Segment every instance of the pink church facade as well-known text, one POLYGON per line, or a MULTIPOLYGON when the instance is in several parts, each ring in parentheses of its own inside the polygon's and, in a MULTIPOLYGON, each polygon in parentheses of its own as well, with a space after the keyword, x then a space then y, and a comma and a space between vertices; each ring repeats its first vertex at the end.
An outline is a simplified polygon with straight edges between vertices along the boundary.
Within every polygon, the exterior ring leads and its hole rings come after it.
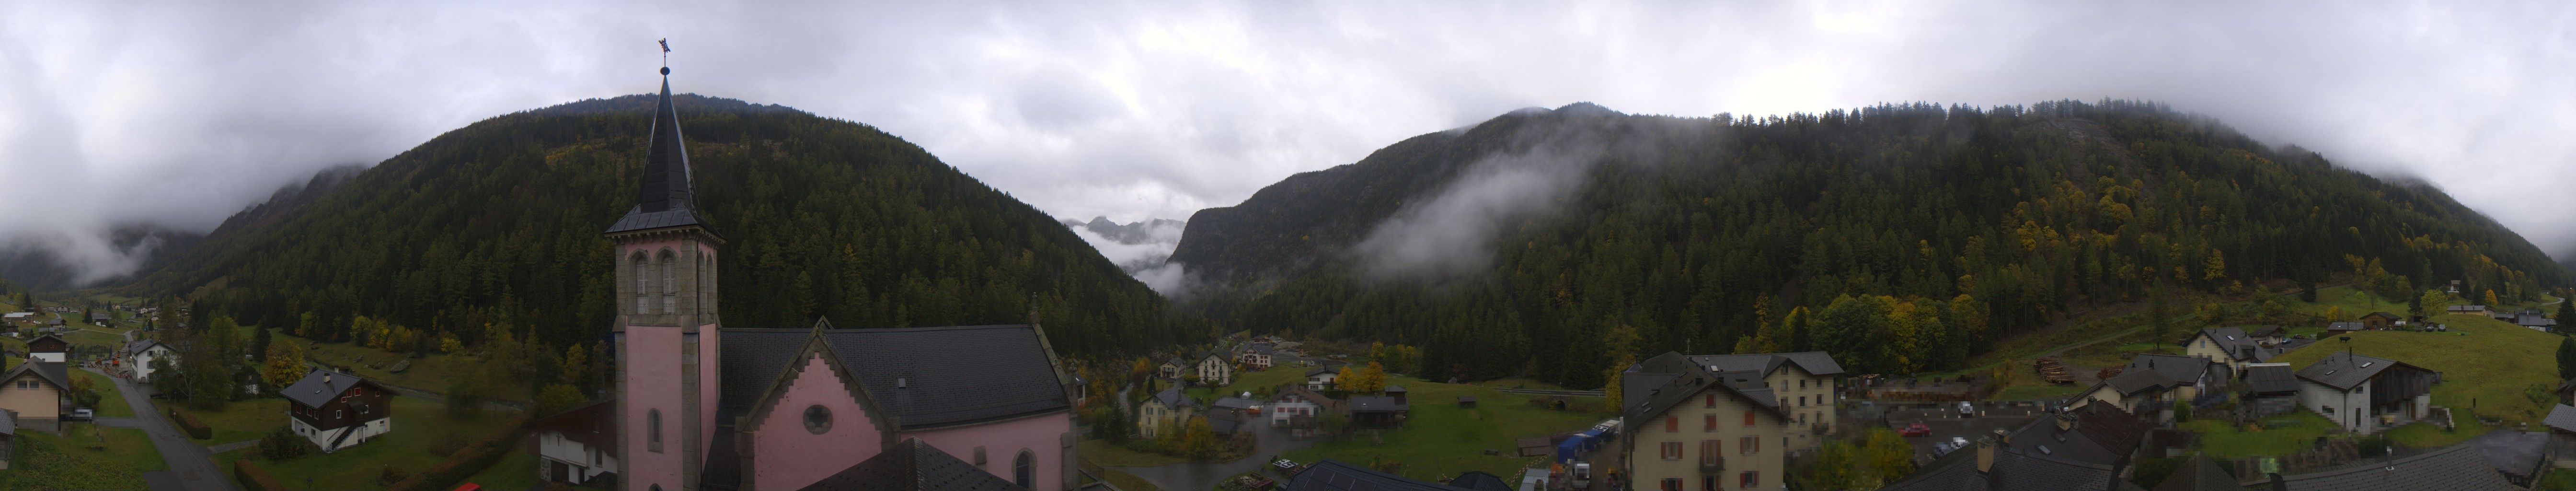
POLYGON ((638 204, 603 234, 616 246, 616 320, 612 328, 618 488, 637 491, 826 489, 869 480, 895 467, 911 475, 942 475, 948 486, 972 485, 971 489, 1062 491, 1074 484, 1072 402, 1079 389, 1063 368, 1034 318, 1030 324, 887 329, 831 329, 827 321, 802 329, 724 328, 718 314, 718 250, 724 243, 696 210, 686 150, 666 79, 656 107, 638 204))

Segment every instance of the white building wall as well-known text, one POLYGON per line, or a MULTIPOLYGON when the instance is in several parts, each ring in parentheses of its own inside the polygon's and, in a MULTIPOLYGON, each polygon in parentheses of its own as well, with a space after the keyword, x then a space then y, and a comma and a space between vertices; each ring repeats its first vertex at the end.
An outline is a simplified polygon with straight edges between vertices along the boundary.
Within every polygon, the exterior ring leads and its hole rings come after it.
POLYGON ((302 420, 289 416, 290 427, 296 434, 304 436, 327 452, 337 450, 330 447, 332 441, 339 438, 339 433, 356 432, 340 442, 342 448, 355 446, 362 442, 390 432, 390 418, 381 418, 361 424, 334 430, 321 430, 311 426, 302 420))
POLYGON ((1286 424, 1291 415, 1306 415, 1313 416, 1317 415, 1320 406, 1311 402, 1273 402, 1268 408, 1273 426, 1286 424))
POLYGON ((2369 405, 2371 382, 2364 382, 2350 391, 2342 391, 2326 385, 2302 379, 2299 399, 2302 406, 2334 421, 2345 430, 2363 434, 2375 433, 2378 428, 2376 420, 2369 413, 2369 405))
MULTIPOLYGON (((549 431, 541 434, 538 440, 540 456, 548 460, 563 462, 572 470, 574 484, 583 483, 617 468, 617 460, 596 449, 564 437, 562 433, 549 431)), ((552 464, 541 462, 537 470, 540 479, 551 482, 554 477, 552 464)))
POLYGON ((65 362, 65 353, 31 353, 29 359, 30 361, 49 362, 53 362, 60 363, 65 362))

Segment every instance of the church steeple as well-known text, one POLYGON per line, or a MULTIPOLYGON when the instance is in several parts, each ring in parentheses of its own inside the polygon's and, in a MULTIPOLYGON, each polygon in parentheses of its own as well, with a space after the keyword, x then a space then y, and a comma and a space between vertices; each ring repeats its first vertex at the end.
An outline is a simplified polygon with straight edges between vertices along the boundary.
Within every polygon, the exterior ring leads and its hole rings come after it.
POLYGON ((671 100, 671 92, 668 77, 669 69, 665 67, 660 70, 664 76, 661 92, 658 96, 648 150, 649 153, 638 203, 640 212, 649 213, 680 209, 693 209, 691 172, 679 122, 671 100))

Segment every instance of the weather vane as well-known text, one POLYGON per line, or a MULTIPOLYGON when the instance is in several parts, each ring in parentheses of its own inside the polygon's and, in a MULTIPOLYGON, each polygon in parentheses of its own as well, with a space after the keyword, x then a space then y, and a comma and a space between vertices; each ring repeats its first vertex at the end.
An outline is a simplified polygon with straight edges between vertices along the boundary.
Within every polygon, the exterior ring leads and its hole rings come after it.
POLYGON ((662 71, 666 76, 668 73, 668 54, 671 50, 667 41, 667 37, 662 39, 658 40, 661 48, 663 60, 663 66, 662 71))

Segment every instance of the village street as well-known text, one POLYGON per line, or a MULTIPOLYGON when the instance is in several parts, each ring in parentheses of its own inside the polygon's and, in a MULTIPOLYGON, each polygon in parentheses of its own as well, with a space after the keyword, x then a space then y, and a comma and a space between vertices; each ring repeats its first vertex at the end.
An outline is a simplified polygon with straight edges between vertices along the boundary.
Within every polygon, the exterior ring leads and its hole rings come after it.
MULTIPOLYGON (((129 406, 136 409, 134 418, 103 418, 98 424, 139 428, 144 430, 169 466, 168 470, 143 473, 152 491, 233 491, 237 489, 228 475, 212 462, 210 449, 194 442, 157 411, 147 395, 151 389, 122 378, 110 377, 129 406)), ((96 374, 97 370, 83 368, 96 374)))

